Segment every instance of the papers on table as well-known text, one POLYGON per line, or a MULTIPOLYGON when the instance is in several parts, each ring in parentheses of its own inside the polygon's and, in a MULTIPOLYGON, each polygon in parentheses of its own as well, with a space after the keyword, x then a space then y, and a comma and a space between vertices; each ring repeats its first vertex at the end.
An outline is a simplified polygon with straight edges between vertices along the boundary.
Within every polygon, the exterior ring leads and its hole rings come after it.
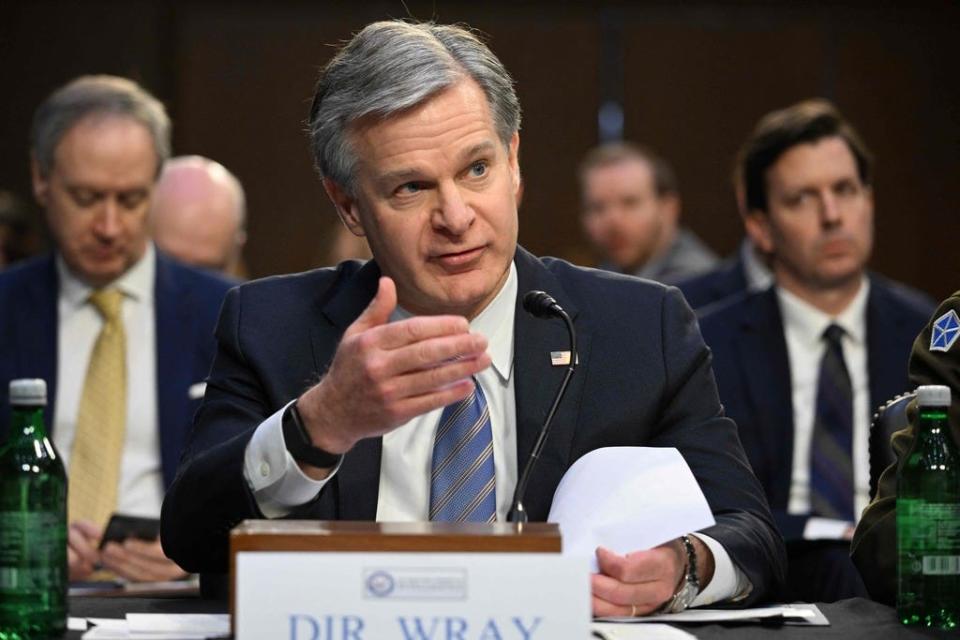
POLYGON ((715 522, 704 495, 683 457, 673 448, 627 447, 609 447, 595 450, 580 458, 565 474, 556 491, 548 520, 559 524, 563 538, 563 553, 590 556, 593 570, 597 571, 595 553, 597 546, 603 546, 619 554, 652 548, 685 534, 712 526, 715 522))
POLYGON ((662 614, 643 617, 624 617, 598 618, 597 621, 621 624, 662 623, 668 622, 674 624, 689 623, 741 622, 746 623, 781 618, 784 624, 794 624, 816 626, 828 626, 829 622, 815 604, 800 603, 796 604, 776 605, 746 609, 688 609, 678 613, 662 614))
POLYGON ((230 635, 230 621, 229 614, 126 614, 126 619, 111 619, 95 618, 85 619, 71 618, 69 622, 71 629, 86 629, 79 625, 79 621, 88 622, 94 626, 81 637, 85 640, 118 640, 122 639, 145 640, 202 640, 213 637, 230 635))
POLYGON ((184 596, 195 594, 199 594, 199 577, 194 575, 184 580, 149 582, 104 581, 80 582, 71 582, 68 592, 69 597, 84 596, 133 596, 144 597, 177 595, 184 596))
POLYGON ((629 625, 614 623, 595 623, 590 626, 594 637, 606 640, 696 640, 696 636, 690 633, 662 623, 653 623, 645 625, 629 625))

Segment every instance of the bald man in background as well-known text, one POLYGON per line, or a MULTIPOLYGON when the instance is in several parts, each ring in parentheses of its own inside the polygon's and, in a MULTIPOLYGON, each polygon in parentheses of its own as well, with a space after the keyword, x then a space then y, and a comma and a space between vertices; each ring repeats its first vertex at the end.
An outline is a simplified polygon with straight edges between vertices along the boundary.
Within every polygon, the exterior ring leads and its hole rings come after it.
POLYGON ((241 255, 246 240, 245 223, 245 195, 240 181, 221 164, 201 156, 181 156, 167 161, 155 189, 151 215, 154 241, 165 252, 188 264, 218 271, 233 277, 241 277, 244 272, 241 255))

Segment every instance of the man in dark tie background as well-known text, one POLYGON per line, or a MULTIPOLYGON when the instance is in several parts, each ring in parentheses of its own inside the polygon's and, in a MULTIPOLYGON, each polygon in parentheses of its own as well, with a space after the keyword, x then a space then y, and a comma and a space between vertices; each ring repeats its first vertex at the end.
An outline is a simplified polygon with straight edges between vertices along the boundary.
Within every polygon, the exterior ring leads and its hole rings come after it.
POLYGON ((880 403, 907 389, 906 363, 911 343, 933 306, 925 296, 865 270, 873 245, 873 193, 870 155, 857 133, 828 102, 812 99, 764 116, 746 141, 738 161, 745 191, 746 226, 752 242, 771 259, 776 284, 766 291, 744 294, 710 308, 701 320, 704 339, 713 352, 720 397, 729 416, 737 423, 743 445, 768 498, 787 545, 790 562, 786 600, 827 601, 867 594, 848 556, 848 543, 858 516, 869 500, 871 487, 891 454, 871 457, 867 444, 871 413, 880 403))
POLYGON ((531 318, 519 306, 524 293, 538 288, 552 295, 575 320, 581 360, 527 492, 526 506, 532 520, 545 520, 556 485, 570 464, 590 450, 615 444, 678 447, 700 483, 718 524, 687 538, 623 556, 601 549, 592 586, 595 614, 635 615, 720 601, 754 602, 777 588, 783 573, 782 548, 761 492, 737 441, 735 425, 721 414, 707 352, 693 316, 678 291, 634 278, 578 268, 563 261, 536 258, 517 246, 520 109, 510 76, 489 49, 464 28, 394 21, 370 24, 344 46, 321 74, 309 119, 314 156, 325 187, 345 225, 368 240, 375 260, 245 284, 228 296, 217 331, 218 351, 191 441, 163 510, 162 539, 166 552, 191 571, 226 573, 229 529, 245 518, 281 517, 359 520, 504 520, 521 466, 526 462, 563 369, 552 365, 550 352, 568 348, 564 326, 531 318))

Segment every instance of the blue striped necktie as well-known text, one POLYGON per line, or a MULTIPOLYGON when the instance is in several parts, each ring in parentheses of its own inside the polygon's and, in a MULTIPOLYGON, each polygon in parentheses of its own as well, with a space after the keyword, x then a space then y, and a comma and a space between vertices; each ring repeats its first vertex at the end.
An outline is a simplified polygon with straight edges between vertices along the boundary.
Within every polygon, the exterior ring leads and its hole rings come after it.
POLYGON ((474 392, 459 402, 447 406, 442 413, 436 434, 432 459, 430 514, 430 521, 491 522, 496 520, 495 474, 491 426, 488 406, 479 384, 474 379, 474 392))
POLYGON ((811 511, 813 515, 854 522, 854 497, 852 451, 853 411, 853 395, 850 377, 844 361, 841 341, 845 331, 837 325, 831 323, 826 329, 823 336, 826 343, 826 350, 821 361, 817 390, 816 411, 811 445, 810 466, 810 487, 811 511))

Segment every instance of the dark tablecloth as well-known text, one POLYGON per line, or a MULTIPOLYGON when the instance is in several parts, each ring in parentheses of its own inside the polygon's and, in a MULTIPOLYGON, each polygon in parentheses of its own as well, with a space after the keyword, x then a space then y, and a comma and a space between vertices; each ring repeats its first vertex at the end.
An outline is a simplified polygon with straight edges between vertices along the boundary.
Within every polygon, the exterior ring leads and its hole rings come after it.
MULTIPOLYGON (((904 628, 898 623, 894 609, 878 603, 858 598, 831 604, 817 604, 832 625, 827 627, 772 626, 736 624, 680 625, 683 629, 702 639, 764 639, 785 640, 818 638, 845 640, 884 640, 888 638, 959 638, 960 633, 904 628)), ((80 617, 122 618, 127 613, 222 613, 227 611, 226 603, 196 598, 71 597, 70 602, 70 616, 80 617)), ((71 631, 65 638, 80 638, 83 632, 71 631)))

